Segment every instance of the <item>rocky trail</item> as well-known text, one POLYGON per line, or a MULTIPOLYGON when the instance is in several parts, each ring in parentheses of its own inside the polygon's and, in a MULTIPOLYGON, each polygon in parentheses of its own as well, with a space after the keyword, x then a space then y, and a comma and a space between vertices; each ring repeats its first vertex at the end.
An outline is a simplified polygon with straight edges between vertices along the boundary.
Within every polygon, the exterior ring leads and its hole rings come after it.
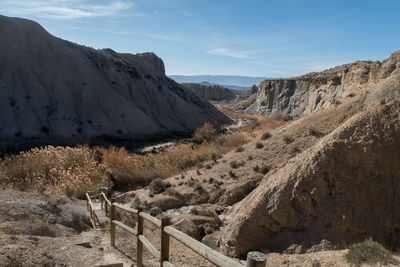
POLYGON ((0 191, 0 211, 2 215, 0 219, 0 266, 69 266, 73 267, 92 266, 121 263, 125 266, 132 266, 133 262, 121 252, 110 247, 107 232, 107 219, 100 208, 100 203, 95 204, 98 219, 102 226, 95 229, 90 228, 89 214, 86 210, 86 202, 61 196, 49 196, 22 192, 0 191))

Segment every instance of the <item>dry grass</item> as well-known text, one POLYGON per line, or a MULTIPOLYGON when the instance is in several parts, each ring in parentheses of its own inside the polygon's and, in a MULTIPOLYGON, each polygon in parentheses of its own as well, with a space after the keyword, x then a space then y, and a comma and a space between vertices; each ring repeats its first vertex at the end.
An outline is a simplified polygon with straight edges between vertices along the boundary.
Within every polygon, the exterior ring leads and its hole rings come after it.
POLYGON ((138 185, 142 186, 146 185, 156 178, 165 178, 176 174, 186 169, 198 166, 203 162, 217 159, 221 155, 242 145, 250 141, 244 134, 238 133, 227 137, 223 136, 211 141, 205 141, 201 144, 197 145, 182 144, 156 154, 147 154, 143 155, 137 154, 127 154, 124 148, 119 148, 111 147, 108 149, 100 149, 102 156, 102 163, 109 170, 115 186, 120 187, 134 187, 138 185))
POLYGON ((211 124, 206 122, 203 126, 199 128, 194 132, 193 139, 194 142, 199 144, 204 142, 205 141, 209 141, 213 140, 217 137, 216 132, 212 125, 211 124))
POLYGON ((29 191, 64 194, 69 194, 80 197, 88 190, 94 187, 108 184, 108 179, 106 173, 98 163, 95 152, 89 148, 84 146, 75 148, 48 146, 40 149, 38 147, 27 152, 22 152, 18 155, 6 157, 0 161, 0 183, 7 188, 11 188, 25 191, 29 191))
MULTIPOLYGON (((181 144, 154 154, 131 154, 124 148, 111 147, 107 148, 98 147, 94 148, 83 146, 73 148, 69 147, 57 147, 49 146, 42 148, 36 148, 26 152, 22 152, 18 155, 12 156, 7 156, 0 161, 0 183, 3 187, 27 191, 64 194, 82 197, 87 190, 100 186, 112 186, 122 189, 131 189, 146 186, 153 180, 158 178, 163 179, 179 173, 184 170, 211 160, 215 162, 224 154, 235 149, 240 152, 244 148, 240 147, 257 137, 248 134, 246 128, 237 133, 229 135, 217 136, 210 124, 206 124, 194 133, 195 144, 181 144)), ((250 117, 258 122, 254 131, 259 131, 260 135, 266 131, 282 125, 284 123, 258 116, 254 116, 235 113, 236 116, 250 117)))
POLYGON ((247 119, 252 120, 258 122, 256 126, 251 129, 251 131, 256 131, 263 130, 265 131, 274 129, 285 124, 286 123, 282 120, 269 118, 267 117, 256 115, 244 114, 236 112, 230 109, 222 108, 219 110, 221 111, 229 116, 234 117, 247 119))

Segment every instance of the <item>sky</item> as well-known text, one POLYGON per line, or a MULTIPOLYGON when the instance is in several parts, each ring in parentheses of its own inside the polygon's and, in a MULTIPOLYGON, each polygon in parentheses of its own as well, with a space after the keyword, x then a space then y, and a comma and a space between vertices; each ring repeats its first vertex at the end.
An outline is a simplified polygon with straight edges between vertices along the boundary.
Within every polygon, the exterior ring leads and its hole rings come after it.
POLYGON ((331 1, 325 0, 246 0, 76 0, 0 0, 0 15, 19 17, 35 20, 53 35, 80 44, 97 48, 110 48, 118 52, 131 53, 154 52, 164 60, 167 75, 198 75, 202 74, 277 77, 289 77, 325 69, 358 60, 383 60, 400 48, 400 1, 340 0, 331 1))

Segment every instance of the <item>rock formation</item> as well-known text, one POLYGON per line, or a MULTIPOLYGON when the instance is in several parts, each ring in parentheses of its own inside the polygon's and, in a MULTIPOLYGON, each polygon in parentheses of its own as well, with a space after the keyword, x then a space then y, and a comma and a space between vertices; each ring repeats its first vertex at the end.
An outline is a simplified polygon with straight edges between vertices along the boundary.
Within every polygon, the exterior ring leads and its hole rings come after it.
POLYGON ((360 94, 363 88, 376 84, 381 80, 387 78, 394 71, 400 68, 400 50, 382 62, 362 61, 344 65, 321 72, 308 74, 301 76, 288 79, 268 79, 261 82, 258 87, 257 97, 239 105, 245 113, 261 115, 272 117, 285 115, 293 119, 306 115, 325 107, 336 104, 344 97, 360 94))
POLYGON ((222 86, 216 85, 205 85, 194 83, 182 83, 182 86, 186 89, 190 91, 200 97, 207 100, 216 101, 229 101, 235 99, 236 97, 235 93, 234 93, 229 89, 222 86))
POLYGON ((250 90, 250 95, 252 95, 258 92, 258 86, 257 85, 253 85, 250 90))
MULTIPOLYGON (((357 94, 363 105, 358 112, 344 121, 332 132, 322 138, 312 146, 293 157, 285 164, 265 176, 259 186, 250 194, 235 206, 230 215, 234 219, 229 222, 218 235, 216 242, 222 250, 241 257, 250 250, 282 251, 296 244, 300 253, 324 240, 341 248, 349 243, 361 241, 370 237, 385 245, 395 248, 400 246, 400 214, 396 211, 400 210, 400 119, 400 52, 396 52, 387 60, 382 63, 360 62, 340 67, 319 74, 314 74, 291 80, 263 81, 258 95, 266 93, 274 97, 269 98, 272 108, 279 97, 288 96, 284 111, 299 115, 312 112, 327 105, 327 99, 342 101, 350 94, 357 94), (302 96, 307 105, 294 105, 294 96, 302 96), (293 88, 285 94, 283 88, 293 88), (302 87, 303 93, 295 93, 302 87), (311 92, 306 93, 307 86, 311 92)), ((319 112, 314 113, 295 122, 297 125, 312 122, 319 112)), ((338 104, 336 110, 345 109, 350 107, 338 104)), ((280 130, 286 132, 294 124, 290 124, 280 130)))
POLYGON ((72 43, 52 36, 37 23, 23 19, 0 16, 0 101, 0 138, 15 139, 56 139, 65 140, 78 139, 84 135, 95 137, 107 136, 131 139, 135 139, 150 135, 167 134, 192 131, 207 121, 215 125, 229 122, 229 119, 210 104, 191 93, 186 91, 178 84, 166 77, 162 60, 152 53, 132 54, 119 54, 110 49, 97 50, 72 43))

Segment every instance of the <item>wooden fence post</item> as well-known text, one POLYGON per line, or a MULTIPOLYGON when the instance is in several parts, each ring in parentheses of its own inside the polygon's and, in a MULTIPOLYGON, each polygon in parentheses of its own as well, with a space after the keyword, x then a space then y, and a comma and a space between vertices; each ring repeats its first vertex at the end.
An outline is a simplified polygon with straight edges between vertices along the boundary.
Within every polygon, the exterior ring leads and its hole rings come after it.
POLYGON ((162 267, 164 261, 169 261, 169 236, 164 230, 164 228, 170 224, 170 220, 169 216, 165 215, 161 218, 161 240, 160 267, 162 267))
POLYGON ((137 267, 142 267, 143 248, 143 246, 139 238, 140 235, 143 235, 144 220, 143 217, 140 216, 142 209, 140 206, 138 209, 138 213, 137 218, 138 216, 137 229, 137 260, 136 258, 137 267))
POLYGON ((104 200, 105 210, 105 214, 107 218, 108 207, 108 205, 107 201, 104 200))
POLYGON ((112 222, 115 218, 115 205, 114 207, 113 202, 115 201, 111 200, 110 217, 110 236, 111 246, 115 246, 115 224, 112 222))
POLYGON ((249 251, 247 255, 247 267, 265 267, 266 265, 266 255, 260 252, 254 251, 249 251))

